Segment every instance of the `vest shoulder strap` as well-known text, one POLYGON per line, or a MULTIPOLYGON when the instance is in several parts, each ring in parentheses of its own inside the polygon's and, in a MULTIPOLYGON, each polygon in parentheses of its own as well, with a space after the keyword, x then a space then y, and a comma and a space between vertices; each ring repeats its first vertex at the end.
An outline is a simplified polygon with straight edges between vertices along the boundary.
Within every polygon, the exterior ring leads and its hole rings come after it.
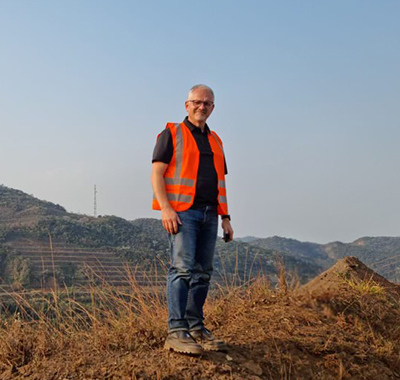
POLYGON ((176 128, 177 125, 180 125, 180 123, 167 122, 166 127, 164 128, 168 129, 169 127, 169 129, 176 128))
POLYGON ((214 136, 221 146, 223 146, 222 140, 221 139, 216 132, 212 131, 209 132, 214 136))
POLYGON ((210 131, 210 132, 212 136, 216 141, 222 151, 224 152, 222 140, 220 138, 214 131, 210 131))

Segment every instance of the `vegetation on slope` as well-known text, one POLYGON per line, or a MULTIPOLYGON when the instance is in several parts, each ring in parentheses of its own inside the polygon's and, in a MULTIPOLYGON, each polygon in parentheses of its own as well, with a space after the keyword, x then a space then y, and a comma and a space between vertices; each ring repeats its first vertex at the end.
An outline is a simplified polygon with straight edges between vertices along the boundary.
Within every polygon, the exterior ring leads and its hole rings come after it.
MULTIPOLYGON (((0 187, 0 205, 9 217, 0 219, 0 243, 6 244, 18 241, 26 241, 47 243, 50 234, 54 243, 61 243, 88 248, 101 249, 106 249, 144 269, 148 269, 156 265, 161 269, 165 268, 169 258, 169 246, 167 235, 163 229, 160 221, 156 219, 138 219, 134 221, 130 221, 114 216, 93 217, 79 214, 68 213, 60 206, 40 200, 16 190, 0 187)), ((268 273, 273 281, 276 274, 275 263, 277 254, 274 250, 249 245, 240 241, 226 244, 218 240, 215 265, 215 271, 217 276, 223 273, 245 281, 249 271, 255 273, 268 273)), ((287 269, 296 273, 303 282, 322 271, 319 265, 285 254, 283 261, 287 269)), ((8 251, 9 261, 15 260, 14 266, 21 265, 19 261, 23 260, 26 267, 29 263, 20 258, 15 258, 15 252, 8 251)), ((3 274, 7 282, 11 279, 14 284, 27 283, 13 276, 3 274)), ((61 268, 57 268, 58 277, 63 279, 66 271, 61 268)), ((228 281, 228 277, 223 280, 228 281)))
POLYGON ((60 205, 38 199, 19 190, 9 188, 3 185, 0 185, 0 221, 6 221, 12 220, 18 217, 21 218, 25 218, 29 216, 50 215, 61 215, 67 211, 60 205))

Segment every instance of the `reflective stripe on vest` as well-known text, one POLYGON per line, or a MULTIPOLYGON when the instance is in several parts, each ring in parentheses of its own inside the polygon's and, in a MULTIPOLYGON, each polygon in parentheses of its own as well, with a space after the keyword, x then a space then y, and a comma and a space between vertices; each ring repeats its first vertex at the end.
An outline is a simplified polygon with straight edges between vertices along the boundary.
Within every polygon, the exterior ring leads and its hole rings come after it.
POLYGON ((173 178, 165 177, 165 181, 166 185, 177 185, 193 187, 194 185, 194 179, 182 178, 181 176, 183 160, 183 136, 181 124, 177 123, 175 124, 176 130, 176 146, 175 150, 176 158, 176 163, 174 176, 173 178))
POLYGON ((194 180, 185 178, 164 178, 166 184, 169 185, 178 185, 187 186, 191 187, 194 186, 194 180))
POLYGON ((167 194, 168 200, 178 202, 188 203, 192 203, 192 201, 193 197, 188 195, 171 193, 169 193, 167 194))
POLYGON ((227 201, 227 197, 225 196, 221 196, 220 194, 219 199, 220 203, 225 203, 226 205, 227 201))
POLYGON ((181 176, 182 167, 183 159, 183 139, 181 125, 179 124, 175 124, 176 130, 176 144, 175 148, 176 160, 175 174, 174 178, 178 180, 181 176))
MULTIPOLYGON (((167 196, 168 200, 177 202, 190 203, 193 197, 188 195, 173 193, 167 193, 167 196)), ((153 192, 153 200, 156 200, 155 194, 153 192)))

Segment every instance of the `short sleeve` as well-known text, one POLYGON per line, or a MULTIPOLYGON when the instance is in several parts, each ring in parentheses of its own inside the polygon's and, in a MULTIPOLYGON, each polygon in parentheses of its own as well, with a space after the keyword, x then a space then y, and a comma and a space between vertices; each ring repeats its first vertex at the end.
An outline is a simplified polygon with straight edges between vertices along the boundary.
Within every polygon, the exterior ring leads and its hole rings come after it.
POLYGON ((169 164, 172 158, 173 154, 173 143, 171 133, 168 127, 160 133, 157 140, 153 153, 152 162, 161 162, 169 164))

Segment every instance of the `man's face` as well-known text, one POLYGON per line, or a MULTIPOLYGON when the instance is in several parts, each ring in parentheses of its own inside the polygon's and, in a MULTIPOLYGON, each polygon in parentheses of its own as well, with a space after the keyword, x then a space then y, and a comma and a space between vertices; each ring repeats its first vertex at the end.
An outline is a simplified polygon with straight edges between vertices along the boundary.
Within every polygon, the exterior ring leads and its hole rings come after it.
POLYGON ((212 93, 206 89, 198 88, 190 93, 188 99, 185 103, 185 106, 188 113, 189 121, 195 124, 199 124, 205 123, 208 118, 211 114, 214 108, 214 99, 212 93))

